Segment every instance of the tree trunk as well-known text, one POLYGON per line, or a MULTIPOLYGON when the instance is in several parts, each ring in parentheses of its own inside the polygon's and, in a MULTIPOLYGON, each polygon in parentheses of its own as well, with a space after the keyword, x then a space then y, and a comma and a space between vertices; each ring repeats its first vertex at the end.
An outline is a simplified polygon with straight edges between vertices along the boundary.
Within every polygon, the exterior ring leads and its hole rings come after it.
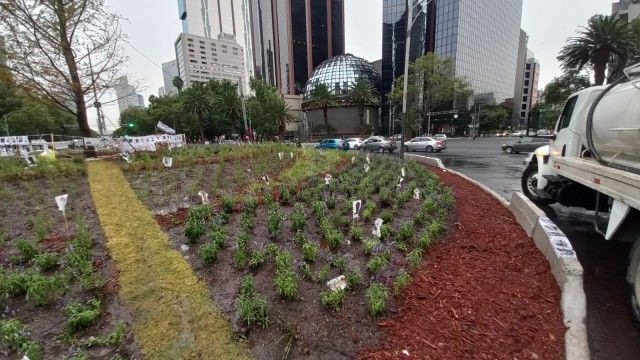
POLYGON ((594 75, 595 85, 603 85, 605 80, 605 75, 608 61, 609 57, 609 52, 601 52, 596 53, 593 59, 593 63, 594 75))
POLYGON ((364 110, 365 112, 364 106, 360 106, 359 108, 360 126, 359 133, 362 135, 364 131, 364 110))
POLYGON ((329 134, 331 133, 329 126, 328 119, 328 111, 327 107, 323 107, 324 124, 326 133, 329 134))
POLYGON ((199 125, 200 139, 201 143, 204 143, 205 139, 204 130, 204 120, 202 115, 200 113, 199 120, 199 125))

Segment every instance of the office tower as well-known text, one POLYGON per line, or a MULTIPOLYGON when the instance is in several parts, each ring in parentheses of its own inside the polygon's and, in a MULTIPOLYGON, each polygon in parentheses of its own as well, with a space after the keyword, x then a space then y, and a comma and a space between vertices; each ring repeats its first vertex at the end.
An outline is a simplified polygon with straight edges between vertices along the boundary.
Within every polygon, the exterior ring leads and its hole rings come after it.
POLYGON ((163 85, 164 91, 164 95, 173 95, 177 94, 177 90, 173 84, 173 79, 179 75, 177 60, 173 60, 162 64, 163 79, 164 87, 163 85))
MULTIPOLYGON (((466 78, 471 84, 477 103, 499 103, 514 96, 514 85, 516 81, 516 72, 522 12, 522 0, 488 0, 482 1, 448 0, 433 0, 429 2, 422 0, 410 0, 414 7, 412 21, 410 61, 414 60, 428 52, 434 52, 443 58, 451 58, 455 63, 455 75, 466 78)), ((385 93, 391 90, 394 79, 403 74, 404 66, 408 6, 408 0, 383 0, 383 63, 382 67, 383 89, 385 93)))
POLYGON ((250 0, 250 7, 255 77, 276 86, 282 94, 300 94, 314 69, 322 62, 334 56, 344 54, 344 0, 250 0))
POLYGON ((523 86, 521 95, 519 98, 515 98, 514 105, 514 110, 517 110, 519 115, 519 125, 523 126, 527 124, 527 120, 531 111, 536 105, 538 101, 538 86, 540 70, 540 65, 531 51, 528 51, 524 71, 522 82, 523 86))
POLYGON ((179 75, 184 82, 185 89, 190 86, 195 82, 206 82, 211 79, 226 80, 239 85, 239 89, 246 95, 249 86, 242 81, 246 78, 245 73, 244 55, 242 47, 236 42, 233 36, 229 36, 225 34, 220 34, 218 39, 213 39, 190 34, 182 33, 175 42, 175 46, 178 66, 179 75))
POLYGON ((612 4, 612 16, 616 18, 620 18, 624 20, 629 23, 640 16, 640 5, 637 1, 627 0, 622 0, 612 4))
POLYGON ((215 40, 222 38, 228 39, 232 37, 242 49, 244 55, 243 64, 244 68, 243 75, 243 88, 247 89, 249 86, 249 81, 253 74, 253 62, 251 34, 250 25, 249 0, 178 0, 179 17, 182 21, 183 33, 190 34, 215 40))
POLYGON ((528 35, 524 30, 520 29, 520 33, 518 53, 515 84, 513 100, 512 121, 512 126, 519 127, 521 124, 520 108, 518 105, 522 97, 525 68, 527 61, 527 55, 528 35))
POLYGON ((135 87, 129 84, 126 76, 123 76, 118 79, 118 81, 114 87, 116 93, 118 106, 120 114, 130 107, 145 108, 144 100, 143 96, 137 93, 135 87))

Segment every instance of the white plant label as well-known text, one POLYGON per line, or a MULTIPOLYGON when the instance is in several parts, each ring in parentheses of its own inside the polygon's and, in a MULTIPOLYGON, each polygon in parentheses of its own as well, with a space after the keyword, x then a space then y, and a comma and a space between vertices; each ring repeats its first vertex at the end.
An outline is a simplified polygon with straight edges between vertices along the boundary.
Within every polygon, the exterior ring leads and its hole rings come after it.
POLYGON ((279 159, 282 160, 283 160, 284 153, 283 152, 279 152, 278 155, 279 159))
POLYGON ((130 158, 129 153, 123 153, 121 156, 123 160, 125 160, 127 163, 131 163, 131 159, 130 158))
POLYGON ((359 219, 359 213, 361 209, 362 205, 362 200, 356 200, 358 201, 353 201, 353 206, 352 210, 353 214, 353 219, 355 220, 359 219))
POLYGON ((294 156, 293 152, 290 152, 290 158, 293 159, 294 157, 294 156))
POLYGON ((402 184, 404 180, 404 179, 402 176, 399 180, 398 184, 397 185, 397 186, 400 190, 402 188, 402 184))
POLYGON ((370 169, 370 166, 367 164, 365 164, 364 167, 365 173, 368 173, 370 169))
POLYGON ((64 194, 64 195, 57 196, 55 197, 55 201, 57 205, 59 211, 65 212, 66 204, 67 204, 68 194, 64 194))
POLYGON ((416 200, 420 200, 420 195, 421 193, 419 189, 417 188, 415 189, 414 190, 414 194, 413 198, 416 200))
POLYGON ((401 168, 401 175, 403 179, 405 176, 405 168, 403 168, 405 167, 401 168))
POLYGON ((326 174, 325 178, 324 178, 326 186, 327 184, 328 186, 332 178, 332 175, 330 174, 326 174))
POLYGON ((171 168, 172 166, 172 158, 170 157, 163 157, 162 161, 165 167, 167 168, 171 168))
POLYGON ((265 180, 266 185, 269 185, 270 181, 269 177, 268 175, 264 175, 262 178, 264 182, 265 180))
POLYGON ((356 157, 354 156, 353 155, 351 159, 352 165, 355 163, 356 157))
POLYGON ((370 156, 368 153, 366 156, 366 160, 367 164, 370 164, 370 156))
POLYGON ((208 193, 202 190, 197 194, 201 197, 202 203, 203 205, 207 205, 210 204, 209 196, 208 193))
POLYGON ((380 218, 377 218, 374 222, 374 228, 372 232, 372 234, 378 238, 381 238, 381 226, 382 226, 384 221, 380 218))

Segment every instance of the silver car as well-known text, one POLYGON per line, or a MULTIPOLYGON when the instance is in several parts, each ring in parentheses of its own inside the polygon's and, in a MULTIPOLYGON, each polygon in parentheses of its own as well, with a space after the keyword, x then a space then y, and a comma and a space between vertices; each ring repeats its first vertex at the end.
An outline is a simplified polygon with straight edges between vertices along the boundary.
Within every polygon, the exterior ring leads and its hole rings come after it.
POLYGON ((404 148, 405 152, 413 151, 440 152, 446 148, 446 144, 444 141, 435 139, 430 137, 417 137, 405 143, 404 148))
POLYGON ((384 139, 385 138, 377 136, 373 136, 364 140, 364 144, 360 148, 360 150, 366 151, 387 152, 392 153, 396 148, 396 143, 392 141, 384 139))

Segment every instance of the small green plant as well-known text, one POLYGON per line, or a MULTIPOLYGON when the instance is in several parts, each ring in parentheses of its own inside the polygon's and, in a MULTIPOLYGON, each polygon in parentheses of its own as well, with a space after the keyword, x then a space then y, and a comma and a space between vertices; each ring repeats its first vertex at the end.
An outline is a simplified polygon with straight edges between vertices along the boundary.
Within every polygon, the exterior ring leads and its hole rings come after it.
POLYGON ((192 244, 198 241, 205 233, 205 229, 203 221, 193 219, 189 219, 185 228, 185 236, 188 240, 192 244))
POLYGON ((325 236, 327 241, 327 243, 330 249, 334 250, 338 248, 341 244, 343 240, 343 234, 339 231, 335 229, 331 228, 325 236))
POLYGON ((362 282, 362 274, 358 268, 354 268, 346 274, 347 289, 348 287, 349 291, 355 291, 357 288, 362 282))
POLYGON ((65 292, 66 284, 63 276, 50 276, 50 277, 39 275, 33 275, 28 281, 26 288, 26 299, 35 305, 40 306, 48 304, 56 300, 58 296, 65 292))
POLYGON ((347 266, 347 258, 341 255, 334 255, 331 259, 330 265, 335 268, 341 271, 345 270, 347 266))
POLYGON ((39 252, 36 246, 30 242, 19 238, 16 242, 16 246, 21 257, 22 261, 27 262, 33 259, 39 252))
POLYGON ((319 248, 316 244, 310 243, 308 242, 303 245, 302 249, 303 255, 303 259, 308 262, 314 262, 320 249, 319 248))
POLYGON ((244 203, 244 210, 246 214, 255 215, 257 208, 257 201, 255 197, 251 196, 245 198, 244 203))
POLYGON ((101 301, 96 299, 90 299, 87 303, 83 304, 76 302, 70 304, 63 308, 63 313, 65 317, 66 326, 70 331, 74 332, 88 327, 94 323, 102 313, 101 305, 101 301))
POLYGON ((367 289, 368 309, 370 314, 375 317, 379 315, 385 311, 386 307, 386 301, 388 297, 388 292, 386 287, 382 284, 378 283, 374 283, 367 289))
POLYGON ((330 268, 329 264, 325 264, 319 271, 316 277, 316 281, 321 283, 322 282, 326 282, 328 278, 328 274, 330 270, 330 268))
POLYGON ((379 240, 373 239, 368 239, 364 241, 363 241, 362 245, 364 254, 367 255, 371 255, 373 251, 376 247, 377 246, 381 244, 379 240))
POLYGON ((261 250, 263 251, 255 251, 251 253, 251 257, 250 257, 248 266, 252 269, 257 269, 261 267, 266 261, 267 253, 266 255, 266 250, 261 250))
POLYGON ((367 263, 367 270, 372 273, 376 273, 387 266, 389 262, 390 258, 390 254, 387 250, 386 252, 375 255, 375 256, 371 257, 367 263))
POLYGON ((283 298, 288 299, 293 299, 296 297, 298 288, 297 280, 294 272, 292 268, 292 259, 291 254, 285 251, 281 251, 276 257, 276 274, 274 280, 274 284, 276 288, 276 292, 283 298))
POLYGON ((234 263, 237 268, 241 269, 247 266, 250 256, 248 250, 249 235, 245 233, 238 234, 236 241, 236 248, 234 254, 234 263))
POLYGON ((325 207, 323 202, 321 201, 315 201, 312 206, 314 215, 319 222, 321 218, 322 219, 325 218, 326 214, 325 213, 325 207))
POLYGON ((395 216, 395 212, 391 209, 384 209, 380 214, 380 218, 383 220, 385 224, 389 224, 393 222, 395 216))
POLYGON ((98 287, 101 283, 101 277, 95 272, 93 267, 91 250, 92 246, 92 240, 85 226, 81 226, 76 236, 71 242, 67 249, 64 262, 72 278, 73 278, 79 281, 83 289, 88 290, 98 287))
POLYGON ((427 233, 429 233, 432 238, 437 238, 444 230, 444 226, 441 220, 432 220, 427 226, 427 230, 426 228, 427 233))
POLYGON ((43 240, 47 236, 49 229, 49 227, 45 219, 41 216, 37 216, 30 221, 37 240, 39 242, 43 240))
POLYGON ((33 259, 34 264, 42 271, 46 271, 52 269, 57 266, 59 256, 55 253, 43 253, 35 256, 33 259))
POLYGON ((249 232, 254 228, 254 216, 246 213, 241 217, 240 222, 240 226, 244 231, 249 232))
POLYGON ((222 197, 222 207, 225 213, 230 214, 234 212, 236 205, 236 201, 234 197, 232 196, 227 195, 222 197))
POLYGON ((376 209, 376 204, 372 201, 367 201, 363 207, 362 210, 362 219, 365 221, 372 219, 374 213, 376 209))
POLYGON ((266 329, 269 321, 268 314, 270 306, 267 300, 256 291, 252 276, 248 275, 243 278, 240 289, 239 295, 236 299, 234 305, 239 314, 241 319, 246 322, 247 326, 251 326, 256 323, 266 329))
POLYGON ((407 260, 410 270, 414 270, 418 268, 422 260, 422 251, 419 247, 411 252, 407 255, 407 260))
POLYGON ((357 241, 361 241, 364 237, 364 230, 362 226, 357 225, 353 225, 351 228, 350 232, 350 236, 352 240, 357 241))
POLYGON ((396 239, 397 242, 408 243, 412 241, 415 235, 415 231, 412 223, 410 222, 404 222, 400 227, 397 234, 396 239))
POLYGON ((418 248, 423 251, 427 249, 431 243, 431 236, 428 232, 425 232, 419 237, 418 242, 418 248))
POLYGON ((217 258, 218 252, 220 248, 218 244, 214 242, 211 242, 200 246, 198 250, 198 256, 204 264, 209 265, 213 263, 217 258))
POLYGON ((38 360, 42 358, 42 349, 39 344, 34 341, 30 341, 27 336, 27 330, 23 323, 16 319, 10 319, 8 320, 0 320, 0 340, 6 343, 10 347, 26 355, 29 359, 38 360))
POLYGON ((295 243, 300 246, 304 246, 308 241, 303 231, 300 231, 296 232, 294 240, 295 243))
POLYGON ((274 239, 277 237, 281 229, 282 217, 278 208, 274 208, 270 210, 267 218, 267 226, 268 234, 269 238, 274 239))
POLYGON ((210 206, 206 205, 195 206, 190 208, 188 214, 188 221, 194 221, 203 223, 207 221, 211 218, 212 214, 210 206))
POLYGON ((289 190, 286 186, 281 186, 280 189, 280 202, 281 204, 286 206, 290 204, 291 202, 291 194, 289 190))
POLYGON ((126 331, 125 323, 119 320, 109 334, 102 336, 91 336, 87 338, 78 341, 78 346, 90 348, 91 347, 106 347, 119 347, 122 343, 125 337, 125 329, 126 331))
POLYGON ((390 225, 388 224, 383 224, 380 229, 381 239, 384 240, 389 240, 392 234, 392 229, 390 225))
POLYGON ((397 296, 403 288, 404 288, 408 285, 411 280, 411 276, 409 275, 405 269, 400 269, 397 275, 394 280, 393 287, 393 293, 397 296))
POLYGON ((394 205, 395 203, 393 192, 386 188, 381 190, 380 191, 379 198, 381 206, 384 207, 390 207, 394 205))
POLYGON ((279 251, 279 247, 274 243, 269 243, 265 248, 266 252, 269 257, 273 259, 278 255, 279 251))
POLYGON ((326 201, 326 205, 328 209, 333 210, 331 209, 335 209, 336 203, 335 199, 333 196, 329 196, 326 201))
POLYGON ((292 230, 295 232, 303 231, 305 227, 306 223, 305 213, 304 210, 304 206, 300 203, 296 203, 294 212, 293 213, 291 217, 292 226, 292 230))
POLYGON ((331 290, 325 291, 321 293, 321 301, 324 306, 330 309, 335 311, 339 311, 342 307, 345 295, 345 291, 340 289, 336 290, 331 290))
POLYGON ((227 237, 227 233, 225 229, 225 228, 219 225, 215 225, 212 230, 212 231, 209 236, 211 242, 215 244, 220 248, 223 248, 225 245, 227 237))
POLYGON ((304 279, 309 281, 313 281, 313 274, 311 270, 311 268, 309 264, 305 262, 305 263, 302 264, 301 269, 302 275, 304 279))

